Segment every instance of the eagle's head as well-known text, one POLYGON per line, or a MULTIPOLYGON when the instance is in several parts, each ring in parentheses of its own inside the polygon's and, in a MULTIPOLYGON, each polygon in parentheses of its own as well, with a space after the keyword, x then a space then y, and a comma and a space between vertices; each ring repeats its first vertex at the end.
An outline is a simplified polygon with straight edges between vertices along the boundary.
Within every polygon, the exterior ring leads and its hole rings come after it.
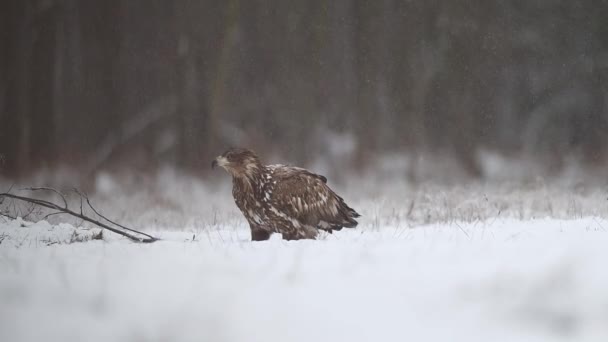
POLYGON ((223 168, 234 177, 249 177, 260 170, 261 164, 258 157, 252 150, 241 148, 231 148, 212 161, 212 168, 219 166, 223 168))

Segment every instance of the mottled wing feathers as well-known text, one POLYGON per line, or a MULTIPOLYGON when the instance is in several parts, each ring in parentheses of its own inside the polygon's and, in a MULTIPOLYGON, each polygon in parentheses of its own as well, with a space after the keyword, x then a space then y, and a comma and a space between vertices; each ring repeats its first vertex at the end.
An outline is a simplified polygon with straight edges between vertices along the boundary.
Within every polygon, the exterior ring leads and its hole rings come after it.
POLYGON ((330 231, 340 229, 344 227, 355 227, 358 223, 353 219, 359 216, 352 208, 348 207, 341 197, 335 194, 326 184, 327 178, 304 169, 284 166, 276 166, 273 171, 273 182, 275 182, 272 199, 273 205, 280 211, 289 217, 297 220, 300 224, 330 231))
POLYGON ((347 205, 342 198, 335 193, 328 187, 326 178, 302 168, 280 165, 263 165, 253 151, 245 149, 230 149, 213 161, 212 166, 221 166, 232 175, 233 183, 233 196, 237 205, 249 223, 252 235, 252 240, 265 240, 269 238, 271 233, 281 233, 283 238, 287 240, 306 239, 315 239, 319 229, 329 231, 356 226, 359 214, 347 205))
POLYGON ((327 183, 327 179, 326 177, 312 172, 306 169, 298 167, 290 166, 279 164, 268 165, 268 169, 272 170, 273 174, 278 176, 282 179, 286 179, 293 175, 306 175, 320 180, 324 183, 327 183))

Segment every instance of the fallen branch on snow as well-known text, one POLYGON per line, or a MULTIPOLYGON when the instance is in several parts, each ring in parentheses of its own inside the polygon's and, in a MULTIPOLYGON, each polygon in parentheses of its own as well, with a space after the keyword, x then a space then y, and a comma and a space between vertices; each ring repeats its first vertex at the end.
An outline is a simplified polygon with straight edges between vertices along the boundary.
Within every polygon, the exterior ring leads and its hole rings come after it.
MULTIPOLYGON (((155 242, 160 239, 150 235, 124 226, 109 219, 96 210, 91 203, 87 195, 74 188, 73 190, 80 198, 80 212, 73 211, 69 207, 68 202, 64 194, 55 189, 46 187, 34 187, 23 190, 38 191, 49 191, 59 196, 62 201, 61 205, 50 201, 12 194, 10 190, 5 193, 0 193, 0 204, 6 198, 24 202, 32 205, 32 207, 39 206, 53 211, 45 216, 44 219, 56 215, 69 215, 80 219, 112 232, 126 237, 134 242, 145 243, 155 242), (83 207, 85 201, 87 206, 98 216, 108 223, 105 223, 90 217, 84 214, 83 207)), ((16 215, 3 214, 7 217, 15 217, 16 215)))

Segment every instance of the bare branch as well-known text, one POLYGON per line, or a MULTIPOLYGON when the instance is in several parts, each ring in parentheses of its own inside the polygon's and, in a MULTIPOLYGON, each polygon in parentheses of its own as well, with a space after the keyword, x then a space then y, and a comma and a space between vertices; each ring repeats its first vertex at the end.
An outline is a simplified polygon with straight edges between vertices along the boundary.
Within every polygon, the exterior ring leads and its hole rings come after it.
MULTIPOLYGON (((83 215, 83 198, 82 196, 78 197, 80 198, 80 214, 83 215)), ((78 192, 76 189, 75 190, 78 192)))
POLYGON ((53 188, 47 187, 28 187, 30 188, 25 188, 21 190, 38 191, 50 191, 60 196, 64 204, 64 208, 66 208, 67 210, 68 204, 65 195, 59 191, 53 188))
POLYGON ((132 229, 124 226, 113 221, 101 214, 93 207, 87 195, 85 193, 84 197, 88 205, 93 211, 96 214, 103 219, 110 223, 126 230, 129 231, 141 234, 150 238, 154 238, 155 237, 149 235, 132 229))
MULTIPOLYGON (((12 183, 8 190, 5 192, 10 193, 13 188, 15 184, 13 183, 12 183)), ((4 198, 2 197, 0 197, 0 205, 3 204, 4 198)))
POLYGON ((57 215, 65 214, 67 213, 61 212, 53 212, 51 213, 50 213, 46 215, 41 219, 46 220, 49 218, 49 217, 57 215))
POLYGON ((35 209, 36 209, 36 205, 32 204, 30 204, 27 208, 25 214, 23 213, 25 212, 20 212, 20 213, 19 217, 20 215, 23 219, 27 220, 28 217, 33 213, 34 213, 35 209))
MULTIPOLYGON (((120 227, 134 233, 145 236, 147 238, 142 238, 125 231, 110 226, 104 223, 73 211, 68 208, 61 207, 61 206, 49 201, 32 198, 6 193, 0 193, 0 197, 4 197, 32 204, 36 206, 43 207, 49 209, 55 210, 58 212, 64 213, 81 219, 120 235, 124 236, 135 242, 149 243, 157 241, 159 239, 150 235, 128 228, 115 224, 120 227)), ((106 219, 108 222, 113 223, 112 222, 106 219)))
POLYGON ((14 217, 6 213, 0 212, 0 216, 8 218, 14 220, 16 220, 16 217, 14 217))

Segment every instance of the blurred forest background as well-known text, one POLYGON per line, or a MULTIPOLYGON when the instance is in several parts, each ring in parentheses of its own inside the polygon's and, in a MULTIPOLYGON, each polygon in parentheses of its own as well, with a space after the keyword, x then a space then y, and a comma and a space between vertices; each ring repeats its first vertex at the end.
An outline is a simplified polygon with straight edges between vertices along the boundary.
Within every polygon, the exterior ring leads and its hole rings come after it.
POLYGON ((25 177, 33 171, 67 165, 85 176, 102 169, 121 168, 145 171, 168 165, 205 174, 212 158, 231 145, 254 147, 263 156, 276 156, 305 166, 316 160, 346 156, 331 167, 363 169, 372 165, 377 155, 446 155, 455 160, 470 177, 482 177, 478 151, 491 151, 506 157, 534 159, 550 170, 559 170, 571 158, 588 169, 608 166, 608 1, 598 0, 572 1, 497 1, 475 0, 426 1, 368 0, 282 1, 217 0, 213 1, 120 0, 98 1, 56 0, 7 0, 0 7, 0 175, 11 178, 25 177))

